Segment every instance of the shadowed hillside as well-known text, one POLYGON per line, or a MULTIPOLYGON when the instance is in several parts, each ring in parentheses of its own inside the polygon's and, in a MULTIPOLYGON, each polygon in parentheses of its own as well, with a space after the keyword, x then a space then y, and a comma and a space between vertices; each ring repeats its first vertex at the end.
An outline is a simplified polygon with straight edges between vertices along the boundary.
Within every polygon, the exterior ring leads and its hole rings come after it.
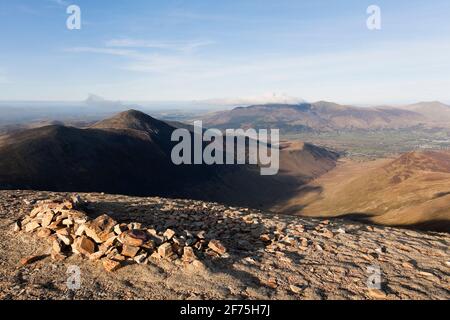
POLYGON ((176 142, 171 142, 171 135, 175 127, 155 119, 141 112, 131 110, 100 122, 87 129, 61 126, 49 126, 28 130, 13 134, 5 138, 0 149, 0 189, 28 189, 58 191, 66 191, 103 192, 143 196, 152 195, 209 200, 233 204, 243 204, 258 207, 271 205, 279 201, 288 199, 301 186, 312 179, 334 167, 338 155, 324 149, 307 145, 299 149, 282 151, 280 175, 274 176, 261 176, 258 166, 244 165, 236 166, 174 165, 171 160, 171 151, 176 142))

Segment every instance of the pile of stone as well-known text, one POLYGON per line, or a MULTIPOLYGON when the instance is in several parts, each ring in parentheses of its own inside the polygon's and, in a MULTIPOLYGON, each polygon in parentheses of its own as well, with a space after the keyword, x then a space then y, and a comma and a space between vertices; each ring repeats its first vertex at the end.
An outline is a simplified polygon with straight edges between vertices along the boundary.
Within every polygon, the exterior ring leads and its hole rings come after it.
POLYGON ((85 205, 79 196, 74 196, 70 200, 60 201, 47 200, 38 202, 29 215, 15 224, 15 231, 22 231, 35 234, 40 237, 49 239, 52 244, 51 255, 54 260, 62 260, 73 254, 81 255, 91 260, 99 260, 107 271, 115 271, 125 264, 131 262, 141 264, 149 263, 149 259, 166 259, 170 261, 179 261, 186 264, 199 263, 199 259, 206 256, 219 257, 227 257, 227 250, 219 240, 211 239, 207 241, 205 230, 194 234, 188 231, 177 233, 171 229, 159 232, 153 228, 145 228, 139 223, 119 223, 106 214, 91 220, 83 209, 85 205))

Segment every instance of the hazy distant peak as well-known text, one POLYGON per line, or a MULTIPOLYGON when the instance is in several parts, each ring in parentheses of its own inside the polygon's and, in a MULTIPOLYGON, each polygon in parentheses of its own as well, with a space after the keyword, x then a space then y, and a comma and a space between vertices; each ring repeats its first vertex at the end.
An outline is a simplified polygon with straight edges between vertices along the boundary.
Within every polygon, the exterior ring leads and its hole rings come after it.
POLYGON ((432 101, 428 102, 421 102, 401 107, 403 109, 408 110, 419 113, 436 123, 448 123, 450 120, 450 106, 443 103, 439 101, 432 101))
POLYGON ((424 101, 414 104, 408 106, 411 107, 427 107, 425 106, 434 107, 446 107, 450 108, 450 106, 443 103, 439 101, 424 101))
POLYGON ((346 106, 338 104, 333 102, 325 101, 321 100, 323 101, 319 101, 312 103, 313 108, 320 108, 332 110, 342 110, 352 108, 356 108, 354 107, 346 106))
POLYGON ((89 94, 89 95, 85 101, 84 99, 84 104, 90 107, 101 107, 115 109, 123 109, 124 107, 123 103, 120 101, 111 101, 104 98, 100 96, 93 94, 89 94))
POLYGON ((102 97, 94 94, 89 94, 86 100, 84 101, 89 102, 103 102, 107 100, 102 97))

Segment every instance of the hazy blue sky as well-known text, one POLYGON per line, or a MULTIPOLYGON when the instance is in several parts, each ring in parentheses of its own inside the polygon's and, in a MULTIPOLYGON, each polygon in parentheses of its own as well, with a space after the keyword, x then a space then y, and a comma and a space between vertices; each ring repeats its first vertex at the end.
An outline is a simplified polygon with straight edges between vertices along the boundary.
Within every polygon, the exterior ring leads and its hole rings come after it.
POLYGON ((0 0, 0 100, 71 100, 84 99, 90 92, 112 99, 129 100, 181 100, 246 97, 255 97, 274 93, 303 98, 307 100, 330 100, 343 103, 400 103, 421 100, 450 100, 450 0, 392 0, 386 1, 338 0, 163 0, 78 0, 73 2, 64 0, 0 0), (71 30, 66 29, 66 6, 73 3, 80 6, 82 11, 82 30, 71 30), (382 31, 371 31, 366 28, 367 8, 372 3, 382 8, 382 31))

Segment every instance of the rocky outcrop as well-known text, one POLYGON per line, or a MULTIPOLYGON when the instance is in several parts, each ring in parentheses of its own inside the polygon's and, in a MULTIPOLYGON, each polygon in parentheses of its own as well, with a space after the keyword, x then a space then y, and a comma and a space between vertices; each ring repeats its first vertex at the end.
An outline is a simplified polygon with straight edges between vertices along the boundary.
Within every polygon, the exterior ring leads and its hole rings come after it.
POLYGON ((254 210, 198 201, 157 198, 143 198, 98 194, 81 194, 83 207, 63 201, 71 195, 48 192, 15 191, 0 191, 0 299, 264 299, 449 299, 450 235, 441 233, 422 232, 345 222, 340 220, 320 220, 270 214, 254 210), (75 291, 67 286, 74 266, 79 268, 80 286, 75 291), (54 254, 61 247, 61 256, 54 254))
MULTIPOLYGON (((71 199, 61 201, 51 200, 39 201, 29 215, 14 224, 14 230, 35 234, 41 238, 45 238, 51 242, 51 256, 53 260, 62 260, 73 254, 77 254, 94 261, 101 260, 102 264, 106 271, 112 272, 122 267, 125 262, 134 262, 140 264, 147 264, 149 259, 166 259, 170 261, 181 259, 185 263, 192 263, 196 260, 198 255, 216 257, 226 257, 227 250, 218 239, 205 240, 205 231, 200 231, 197 236, 188 230, 178 233, 168 227, 163 233, 154 228, 146 228, 139 222, 119 223, 105 213, 90 221, 88 215, 82 209, 85 204, 79 196, 72 196, 71 199)), ((39 260, 30 256, 21 262, 22 266, 39 260)))

